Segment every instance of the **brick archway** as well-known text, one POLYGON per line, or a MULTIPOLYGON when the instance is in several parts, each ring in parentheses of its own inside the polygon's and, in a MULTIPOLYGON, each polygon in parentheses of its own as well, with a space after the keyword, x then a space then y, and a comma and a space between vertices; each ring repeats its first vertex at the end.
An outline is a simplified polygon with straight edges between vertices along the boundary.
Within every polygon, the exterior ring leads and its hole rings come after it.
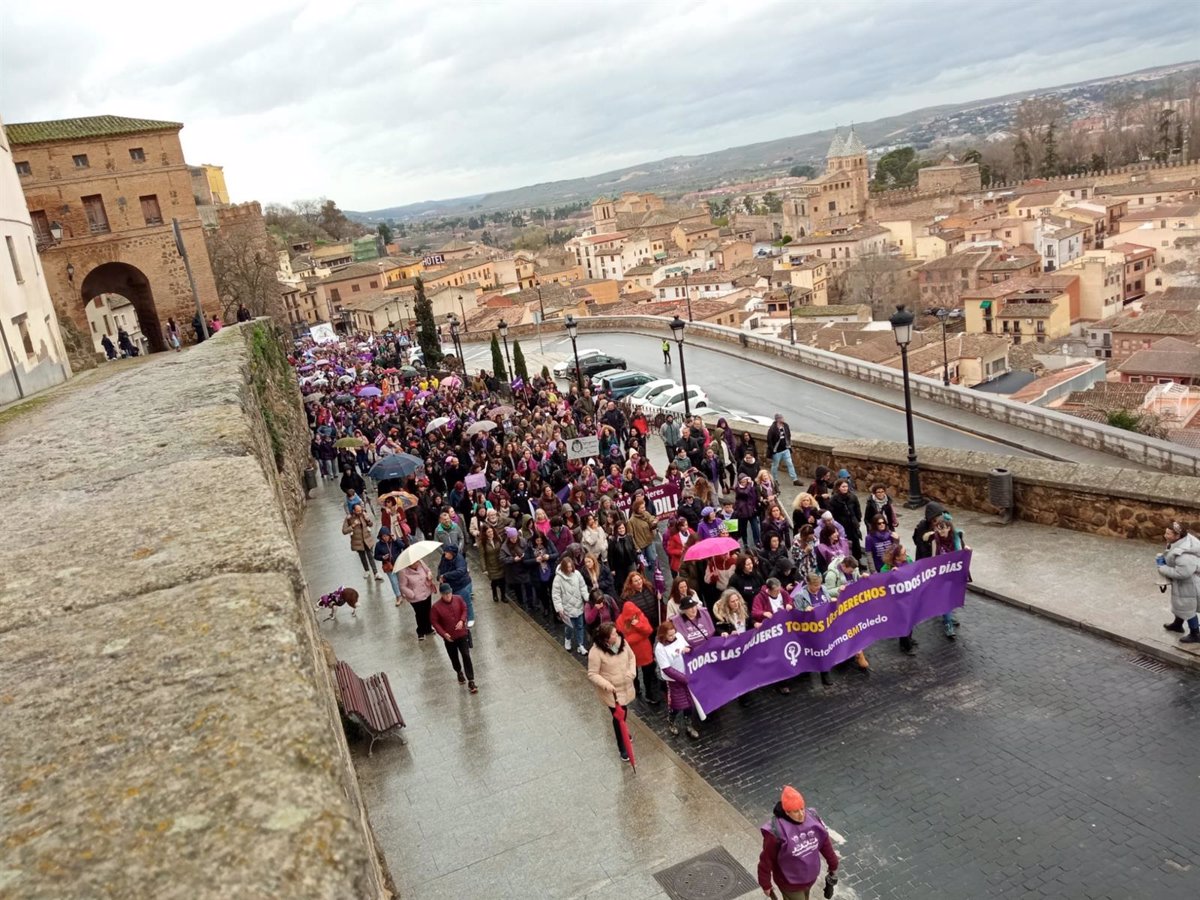
POLYGON ((96 267, 84 278, 81 288, 82 298, 85 306, 101 294, 117 294, 129 300, 137 314, 140 327, 148 342, 151 353, 166 350, 162 323, 160 322, 149 281, 139 269, 126 263, 110 262, 96 267))

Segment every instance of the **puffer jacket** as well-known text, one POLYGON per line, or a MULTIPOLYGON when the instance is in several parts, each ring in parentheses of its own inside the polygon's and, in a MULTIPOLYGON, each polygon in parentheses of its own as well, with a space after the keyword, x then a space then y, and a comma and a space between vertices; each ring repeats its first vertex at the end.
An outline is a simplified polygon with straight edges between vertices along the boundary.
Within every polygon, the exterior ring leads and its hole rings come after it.
POLYGON ((419 562, 414 566, 409 566, 399 570, 398 577, 400 588, 401 597, 408 602, 416 602, 429 599, 435 591, 436 587, 430 570, 424 562, 419 562))
POLYGON ((373 550, 374 544, 371 537, 372 520, 366 515, 359 517, 347 517, 342 526, 342 533, 350 536, 351 549, 355 552, 373 550))
POLYGON ((635 683, 637 668, 635 656, 625 639, 621 636, 616 652, 595 643, 588 653, 588 678, 595 685, 598 697, 611 710, 617 701, 624 706, 632 702, 635 696, 635 683))
POLYGON ((1158 566, 1158 572, 1169 581, 1171 588, 1171 606, 1173 615, 1186 620, 1200 612, 1200 539, 1192 534, 1187 534, 1170 545, 1164 553, 1165 564, 1158 566))
POLYGON ((578 570, 572 571, 569 575, 560 568, 555 573, 552 584, 552 600, 554 608, 558 613, 574 618, 582 615, 587 599, 587 590, 585 581, 578 570))
POLYGON ((616 628, 625 638, 633 652, 637 666, 649 665, 653 660, 653 638, 654 628, 650 620, 634 602, 627 599, 616 621, 616 628))

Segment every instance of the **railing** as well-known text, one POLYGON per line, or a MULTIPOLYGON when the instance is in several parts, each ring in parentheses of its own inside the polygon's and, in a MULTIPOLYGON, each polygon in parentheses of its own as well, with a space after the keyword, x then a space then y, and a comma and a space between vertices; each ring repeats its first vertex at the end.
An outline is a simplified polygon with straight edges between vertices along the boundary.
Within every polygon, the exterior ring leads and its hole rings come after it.
MULTIPOLYGON (((942 383, 916 374, 909 379, 913 396, 969 411, 979 416, 1034 431, 1101 452, 1131 460, 1165 472, 1200 477, 1200 452, 1166 441, 1083 419, 1053 410, 1025 404, 987 393, 942 383)), ((732 327, 693 322, 688 324, 687 335, 738 345, 743 348, 791 360, 803 365, 899 391, 903 391, 903 377, 901 371, 801 345, 792 346, 785 340, 756 336, 732 327)), ((657 337, 669 334, 665 319, 651 316, 597 317, 578 319, 581 331, 651 333, 657 337)), ((515 326, 509 337, 521 332, 515 326)), ((490 333, 479 338, 490 340, 490 333)))

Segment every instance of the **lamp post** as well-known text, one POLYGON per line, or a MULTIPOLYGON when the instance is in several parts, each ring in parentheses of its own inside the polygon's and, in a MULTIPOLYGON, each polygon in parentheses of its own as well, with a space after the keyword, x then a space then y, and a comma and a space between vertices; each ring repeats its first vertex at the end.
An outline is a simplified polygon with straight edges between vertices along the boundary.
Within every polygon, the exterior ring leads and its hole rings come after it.
POLYGON ((689 283, 690 277, 690 272, 686 270, 683 273, 685 293, 685 298, 687 302, 688 314, 688 321, 690 322, 694 321, 692 311, 689 283))
POLYGON ((52 221, 49 226, 49 230, 50 236, 55 244, 61 242, 63 235, 63 229, 61 224, 57 221, 52 221))
POLYGON ((507 338, 509 328, 508 324, 502 317, 496 326, 503 340, 505 358, 507 363, 510 387, 514 377, 511 359, 509 353, 509 348, 507 338))
POLYGON ((896 342, 901 351, 908 448, 909 496, 905 504, 906 508, 915 509, 924 506, 928 501, 921 495, 920 476, 915 445, 911 401, 910 382, 907 349, 911 340, 914 315, 905 309, 905 305, 898 305, 890 320, 896 342))
POLYGON ((680 369, 683 392, 685 412, 685 418, 690 420, 691 416, 684 356, 683 341, 686 324, 677 314, 669 324, 679 350, 680 369))
POLYGON ((576 341, 577 335, 578 325, 573 316, 568 314, 565 319, 564 324, 572 344, 575 363, 576 380, 578 389, 581 397, 583 394, 584 388, 576 341))
POLYGON ((941 308, 934 311, 939 319, 941 324, 943 351, 943 382, 945 386, 950 386, 951 382, 948 370, 948 357, 946 328, 950 310, 947 308, 941 308))
POLYGON ((458 303, 460 307, 460 311, 462 315, 462 321, 465 326, 467 319, 465 312, 463 295, 460 292, 457 296, 458 303))
POLYGON ((459 322, 457 318, 452 312, 447 315, 452 343, 456 353, 463 375, 466 374, 465 364, 459 340, 459 322))
POLYGON ((785 288, 785 292, 787 297, 787 303, 789 322, 790 344, 794 346, 796 342, 795 337, 792 298, 794 287, 790 282, 785 288))
POLYGON ((539 312, 537 324, 537 332, 539 343, 539 352, 544 355, 544 346, 542 340, 542 334, 541 330, 542 322, 545 317, 540 279, 535 281, 534 286, 537 293, 539 306, 539 312))

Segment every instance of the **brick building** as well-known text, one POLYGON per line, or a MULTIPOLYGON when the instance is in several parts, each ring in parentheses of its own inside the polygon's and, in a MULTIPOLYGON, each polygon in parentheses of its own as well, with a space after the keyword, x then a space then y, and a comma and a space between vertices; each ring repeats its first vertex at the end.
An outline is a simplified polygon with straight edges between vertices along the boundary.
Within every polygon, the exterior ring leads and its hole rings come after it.
POLYGON ((187 339, 195 309, 190 285, 173 237, 171 219, 178 218, 198 293, 208 316, 217 310, 217 293, 193 190, 192 175, 184 159, 180 138, 181 123, 108 116, 9 124, 6 130, 36 236, 48 287, 61 316, 72 320, 81 331, 91 331, 85 307, 103 294, 117 294, 130 300, 152 351, 165 349, 164 326, 172 316, 187 339))

